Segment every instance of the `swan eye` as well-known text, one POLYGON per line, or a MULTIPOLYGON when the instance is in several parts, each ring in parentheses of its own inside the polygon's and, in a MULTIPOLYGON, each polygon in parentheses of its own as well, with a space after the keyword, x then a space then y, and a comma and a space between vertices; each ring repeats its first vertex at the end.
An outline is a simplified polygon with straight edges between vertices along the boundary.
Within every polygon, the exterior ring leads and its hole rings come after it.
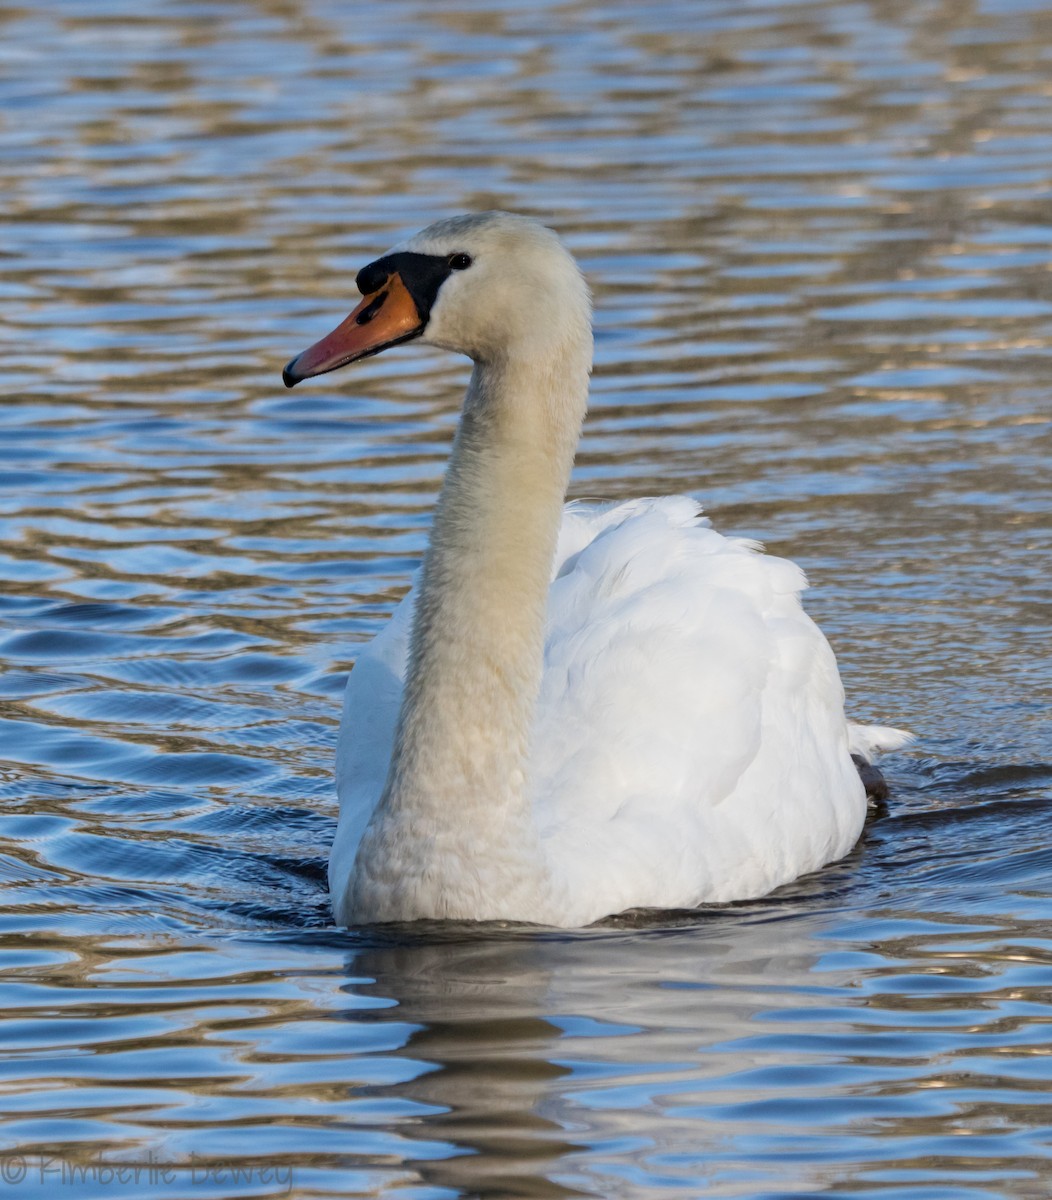
POLYGON ((466 253, 456 253, 449 256, 448 265, 451 270, 464 270, 471 266, 473 261, 470 255, 466 253))

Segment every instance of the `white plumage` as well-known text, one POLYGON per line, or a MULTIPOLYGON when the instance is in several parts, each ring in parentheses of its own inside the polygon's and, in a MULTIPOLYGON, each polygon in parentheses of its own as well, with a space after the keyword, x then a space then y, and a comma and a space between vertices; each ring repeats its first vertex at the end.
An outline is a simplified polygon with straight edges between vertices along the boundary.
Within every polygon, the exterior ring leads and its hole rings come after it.
POLYGON ((544 227, 506 213, 441 222, 410 241, 395 262, 469 261, 439 283, 419 330, 425 341, 467 352, 477 361, 422 575, 378 637, 361 652, 346 691, 338 750, 339 826, 329 865, 335 918, 343 923, 437 917, 529 921, 572 928, 632 907, 673 908, 759 896, 850 851, 867 814, 865 791, 851 755, 895 748, 909 736, 893 729, 848 726, 834 653, 799 603, 805 576, 792 562, 762 554, 754 543, 716 534, 690 497, 560 506, 586 401, 591 346, 587 293, 570 256, 544 227))
MULTIPOLYGON (((634 907, 677 908, 758 896, 847 854, 862 833, 866 797, 851 751, 867 757, 902 746, 909 735, 886 727, 848 725, 834 652, 798 600, 807 580, 795 563, 761 553, 754 542, 719 535, 688 496, 599 504, 566 504, 549 596, 542 681, 532 740, 530 791, 545 857, 564 899, 545 923, 576 927, 634 907)), ((337 759, 340 823, 331 858, 332 892, 335 899, 386 780, 407 665, 414 596, 411 590, 378 636, 360 654, 345 693, 337 759)))

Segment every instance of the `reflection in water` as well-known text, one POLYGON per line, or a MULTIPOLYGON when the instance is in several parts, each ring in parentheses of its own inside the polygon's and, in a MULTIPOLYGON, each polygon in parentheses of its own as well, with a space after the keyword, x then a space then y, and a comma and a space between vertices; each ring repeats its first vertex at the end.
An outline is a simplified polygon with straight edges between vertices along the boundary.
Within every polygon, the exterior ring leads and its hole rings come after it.
POLYGON ((367 1090, 369 1097, 412 1101, 412 1115, 399 1128, 423 1149, 400 1164, 424 1182, 466 1195, 525 1196, 645 1194, 648 1186, 706 1186, 706 1195, 743 1195, 783 1185, 790 1162, 795 1186, 784 1194, 812 1194, 870 1176, 918 1181, 939 1170, 953 1170, 961 1181, 1012 1171, 1026 1196, 1027 1181, 1042 1177, 1043 1102, 1013 1091, 1042 1077, 1047 1050, 1029 1005, 1047 1002, 1030 984, 1033 964, 1049 957, 1016 947, 975 951, 1004 919, 990 916, 972 925, 947 917, 938 922, 889 912, 837 930, 833 916, 816 908, 810 915, 773 903, 676 928, 574 935, 473 937, 450 934, 375 943, 350 958, 348 972, 374 981, 354 986, 356 993, 389 1002, 371 1015, 408 1031, 399 1058, 415 1067, 410 1077, 367 1090), (862 951, 868 933, 891 935, 862 951), (1008 1041, 1014 1067, 995 1049, 1008 1041))
MULTIPOLYGON (((86 1163, 94 1152, 293 1167, 295 1195, 846 1196, 1031 1200, 1046 1196, 1050 899, 1047 606, 1050 290, 1051 17, 1035 0, 588 2, 343 5, 337 0, 52 0, 0 10, 5 397, 0 413, 0 963, 4 968, 1 1145, 86 1163), (555 223, 585 267, 596 296, 598 362, 573 494, 612 497, 694 490, 724 531, 763 537, 812 575, 809 607, 837 649, 854 715, 908 724, 921 735, 916 755, 895 762, 893 801, 851 858, 759 905, 576 936, 360 938, 330 930, 322 874, 333 822, 331 766, 339 693, 358 646, 385 621, 418 560, 463 387, 463 364, 411 349, 299 396, 280 388, 282 362, 349 310, 355 270, 402 235, 444 214, 493 206, 517 208, 555 223)), ((180 1180, 149 1195, 186 1197, 180 1180)))
POLYGON ((554 1181, 564 1167, 560 1160, 577 1149, 560 1123, 544 1115, 569 1069, 554 1062, 561 1030, 545 1017, 551 977, 547 944, 528 936, 425 941, 416 936, 407 944, 379 945, 354 955, 348 970, 375 978, 375 983, 358 989, 365 994, 395 1001, 396 1007, 375 1009, 374 1018, 382 1021, 386 1015, 415 1026, 401 1053, 421 1071, 405 1083, 372 1090, 412 1099, 421 1109, 416 1122, 404 1130, 413 1139, 450 1145, 451 1157, 407 1158, 404 1165, 430 1184, 484 1197, 549 1197, 585 1194, 554 1181))

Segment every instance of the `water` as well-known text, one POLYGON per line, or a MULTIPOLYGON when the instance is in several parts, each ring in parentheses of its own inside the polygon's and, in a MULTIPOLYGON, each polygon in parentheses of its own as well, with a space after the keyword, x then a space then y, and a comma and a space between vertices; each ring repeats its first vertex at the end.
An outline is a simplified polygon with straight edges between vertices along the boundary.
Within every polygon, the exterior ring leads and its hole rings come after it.
POLYGON ((798 1197, 965 1200, 1052 1195, 1048 612, 1052 186, 1052 5, 1026 0, 799 3, 782 0, 347 5, 331 0, 53 0, 0 13, 5 404, 0 409, 0 654, 3 1069, 0 1180, 9 1196, 798 1197), (757 903, 571 934, 434 930, 370 936, 331 929, 322 878, 335 816, 331 775, 339 693, 360 645, 383 625, 421 552, 467 369, 462 361, 411 347, 286 394, 279 368, 350 310, 357 267, 435 217, 497 205, 537 214, 559 227, 581 260, 597 294, 597 373, 572 492, 595 497, 695 491, 722 529, 755 537, 803 563, 815 585, 808 604, 837 649, 854 716, 911 726, 918 745, 889 763, 894 798, 847 861, 757 903))

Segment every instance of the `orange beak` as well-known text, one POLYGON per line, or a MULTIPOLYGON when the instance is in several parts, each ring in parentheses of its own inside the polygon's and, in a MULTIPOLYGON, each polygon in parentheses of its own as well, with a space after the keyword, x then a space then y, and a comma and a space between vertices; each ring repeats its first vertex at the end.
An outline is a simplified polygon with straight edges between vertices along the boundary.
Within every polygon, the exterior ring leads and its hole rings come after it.
POLYGON ((286 387, 291 388, 304 379, 332 371, 350 363, 377 353, 395 344, 410 340, 422 333, 426 322, 421 318, 416 304, 399 275, 393 272, 382 287, 366 296, 354 310, 337 328, 289 362, 284 369, 282 377, 286 387))

